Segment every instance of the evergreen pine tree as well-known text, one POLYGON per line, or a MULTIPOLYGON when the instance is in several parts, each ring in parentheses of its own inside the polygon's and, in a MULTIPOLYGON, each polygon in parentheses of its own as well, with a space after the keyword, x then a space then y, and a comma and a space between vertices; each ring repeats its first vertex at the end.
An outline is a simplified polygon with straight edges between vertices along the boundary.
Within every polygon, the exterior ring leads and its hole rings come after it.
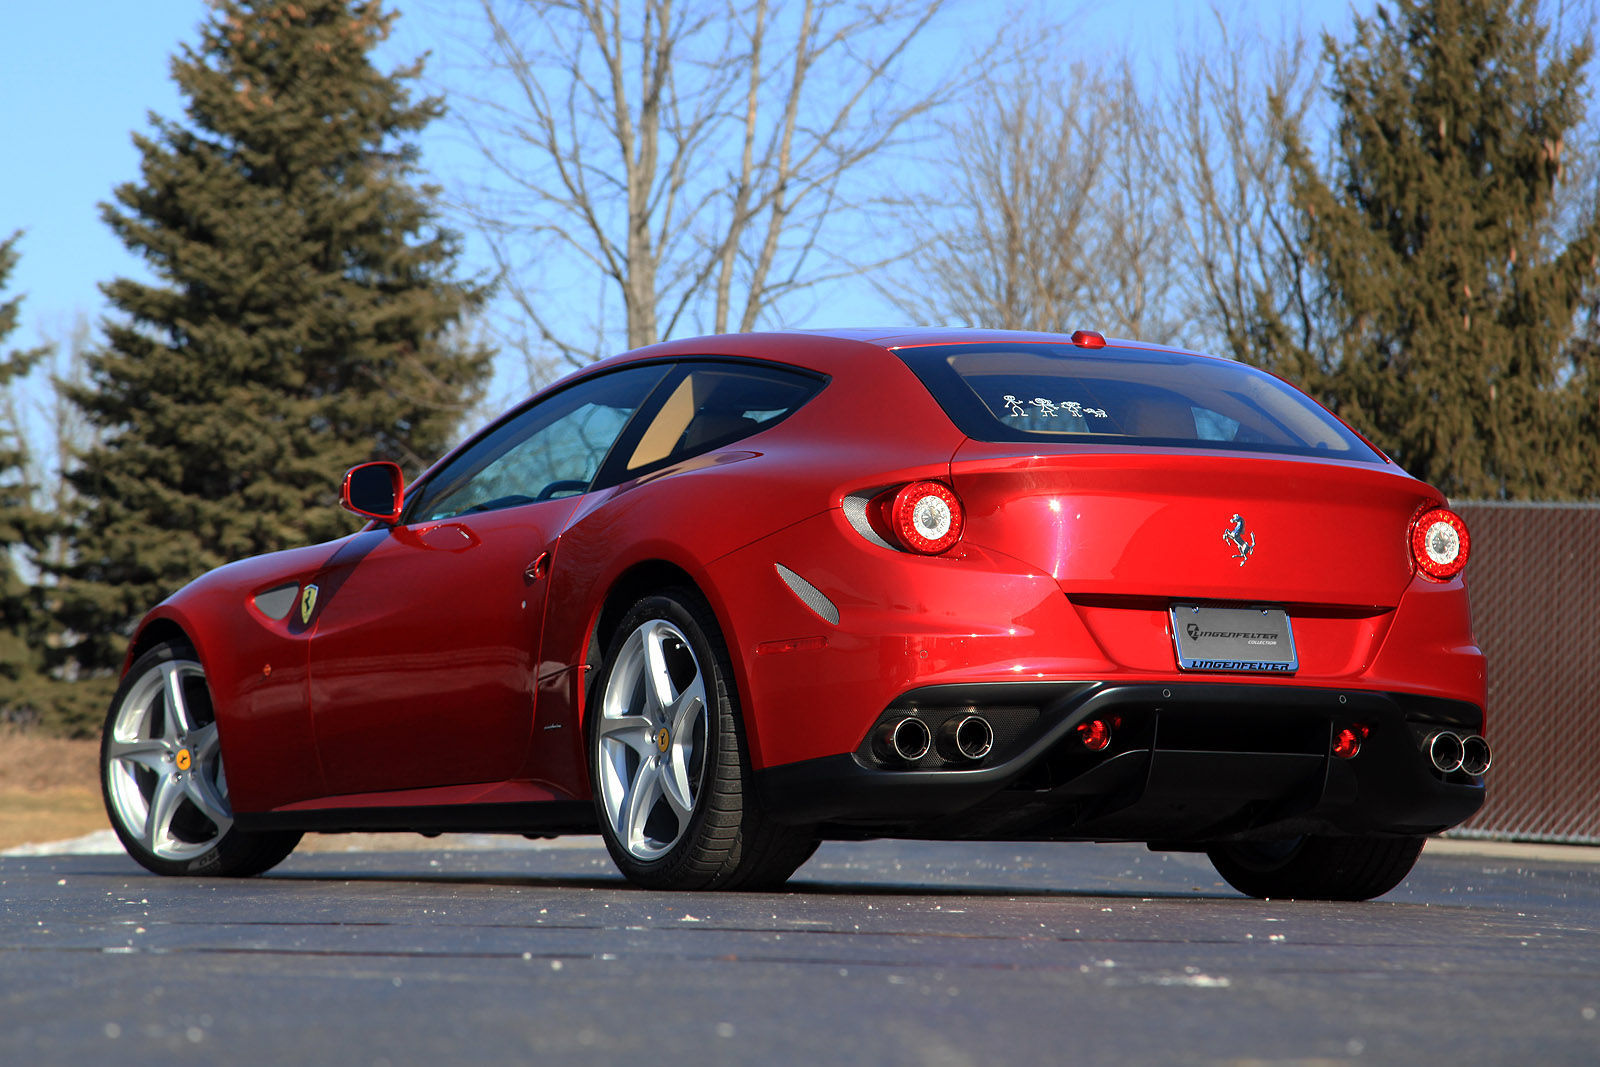
MULTIPOLYGON (((0 450, 0 719, 27 717, 23 697, 42 661, 37 651, 40 619, 31 587, 19 574, 18 565, 37 544, 44 520, 34 506, 24 438, 13 386, 49 351, 43 348, 0 350, 0 450)), ((18 258, 16 247, 21 233, 15 233, 0 243, 0 295, 4 292, 18 258)), ((0 301, 0 345, 4 344, 18 326, 21 296, 0 301)))
POLYGON ((1566 442, 1560 457, 1565 469, 1571 472, 1574 495, 1589 499, 1600 499, 1600 285, 1595 285, 1587 307, 1580 315, 1580 326, 1569 346, 1567 355, 1572 374, 1566 390, 1571 407, 1571 424, 1575 429, 1566 442))
POLYGON ((1597 455, 1593 417, 1584 425, 1569 394, 1576 381, 1570 360, 1577 313, 1596 284, 1600 215, 1563 246, 1553 239, 1550 214, 1568 135, 1584 116, 1584 75, 1592 42, 1551 49, 1536 0, 1400 0, 1355 23, 1355 40, 1345 49, 1328 40, 1337 121, 1333 182, 1323 180, 1300 141, 1289 137, 1294 203, 1304 228, 1306 258, 1323 280, 1330 352, 1297 352, 1283 323, 1263 312, 1256 347, 1280 346, 1282 364, 1410 470, 1455 497, 1549 497, 1581 494, 1589 474, 1574 467, 1574 456, 1597 455))
POLYGON ((443 450, 488 370, 489 352, 455 340, 462 317, 482 302, 482 289, 452 280, 459 242, 436 223, 430 188, 413 186, 418 152, 410 138, 443 110, 438 99, 412 100, 407 85, 420 74, 420 63, 387 75, 374 69, 369 53, 386 35, 393 18, 377 0, 215 0, 196 47, 183 47, 171 67, 186 100, 187 123, 153 118, 154 136, 134 138, 142 154, 142 181, 120 186, 103 216, 126 246, 143 256, 159 281, 115 280, 102 288, 120 316, 106 328, 107 344, 90 357, 89 385, 71 394, 102 437, 70 477, 83 504, 61 593, 63 622, 78 639, 74 655, 85 668, 107 668, 120 661, 122 635, 143 611, 199 573, 230 559, 348 533, 352 523, 337 510, 337 478, 349 465, 373 458, 398 459, 413 472, 443 450))

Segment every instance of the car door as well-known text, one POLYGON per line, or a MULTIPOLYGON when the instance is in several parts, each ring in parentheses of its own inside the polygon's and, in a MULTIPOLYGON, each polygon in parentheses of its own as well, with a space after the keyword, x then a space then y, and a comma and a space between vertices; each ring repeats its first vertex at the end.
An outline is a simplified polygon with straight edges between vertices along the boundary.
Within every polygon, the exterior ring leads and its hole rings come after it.
POLYGON ((410 492, 399 524, 358 535, 364 549, 318 573, 307 611, 311 627, 309 689, 317 751, 330 794, 341 795, 498 781, 515 774, 527 754, 534 714, 535 680, 546 580, 559 535, 616 439, 667 369, 649 364, 580 381, 500 420, 410 492))

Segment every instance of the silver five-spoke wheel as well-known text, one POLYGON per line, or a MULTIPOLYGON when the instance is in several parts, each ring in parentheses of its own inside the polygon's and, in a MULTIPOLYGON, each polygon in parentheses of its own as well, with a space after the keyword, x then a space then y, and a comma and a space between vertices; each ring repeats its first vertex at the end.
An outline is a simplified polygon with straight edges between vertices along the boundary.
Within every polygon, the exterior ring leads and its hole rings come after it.
POLYGON ((768 819, 756 794, 737 687, 719 621, 697 589, 672 588, 641 598, 608 627, 607 651, 590 693, 585 725, 589 765, 599 828, 612 857, 627 878, 647 888, 677 890, 773 888, 783 883, 817 846, 813 834, 768 819))
POLYGON ((301 836, 293 831, 242 832, 237 826, 222 761, 219 730, 203 666, 188 643, 173 640, 153 646, 134 662, 118 689, 107 715, 101 746, 101 774, 106 808, 113 826, 130 855, 148 869, 163 874, 254 875, 270 868, 290 853, 301 836))
POLYGON ((666 619, 652 619, 636 627, 622 642, 603 692, 598 727, 598 787, 609 828, 629 855, 644 862, 657 859, 672 849, 685 834, 701 796, 707 748, 707 703, 705 675, 685 633, 666 619))
POLYGON ((106 747, 108 797, 116 819, 152 854, 167 861, 184 861, 207 852, 230 828, 233 822, 220 756, 215 722, 211 722, 203 669, 193 660, 172 660, 142 675, 130 689, 114 717, 106 747))

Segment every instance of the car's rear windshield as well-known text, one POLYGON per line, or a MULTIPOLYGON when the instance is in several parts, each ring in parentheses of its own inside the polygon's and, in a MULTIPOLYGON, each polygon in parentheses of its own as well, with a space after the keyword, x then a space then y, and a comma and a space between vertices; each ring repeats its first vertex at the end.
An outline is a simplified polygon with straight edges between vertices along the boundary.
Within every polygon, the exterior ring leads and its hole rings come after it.
POLYGON ((1317 455, 1381 462, 1381 458, 1337 419, 1306 396, 1271 375, 1234 361, 1161 350, 1119 347, 1087 349, 1065 344, 977 344, 898 348, 897 353, 920 378, 963 433, 980 441, 1171 446, 1186 446, 1317 455))

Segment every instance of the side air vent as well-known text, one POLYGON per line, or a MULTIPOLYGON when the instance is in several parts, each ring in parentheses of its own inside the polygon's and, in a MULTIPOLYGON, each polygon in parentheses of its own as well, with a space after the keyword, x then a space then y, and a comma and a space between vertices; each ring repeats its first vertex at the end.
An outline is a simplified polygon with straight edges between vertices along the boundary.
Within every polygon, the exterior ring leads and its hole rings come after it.
POLYGON ((794 571, 780 564, 775 564, 775 568, 779 576, 803 603, 815 613, 832 625, 838 626, 841 616, 837 607, 829 598, 794 571))
POLYGON ((262 614, 271 619, 280 621, 286 617, 299 599, 300 588, 298 584, 289 584, 272 588, 257 594, 253 600, 254 605, 262 614))

